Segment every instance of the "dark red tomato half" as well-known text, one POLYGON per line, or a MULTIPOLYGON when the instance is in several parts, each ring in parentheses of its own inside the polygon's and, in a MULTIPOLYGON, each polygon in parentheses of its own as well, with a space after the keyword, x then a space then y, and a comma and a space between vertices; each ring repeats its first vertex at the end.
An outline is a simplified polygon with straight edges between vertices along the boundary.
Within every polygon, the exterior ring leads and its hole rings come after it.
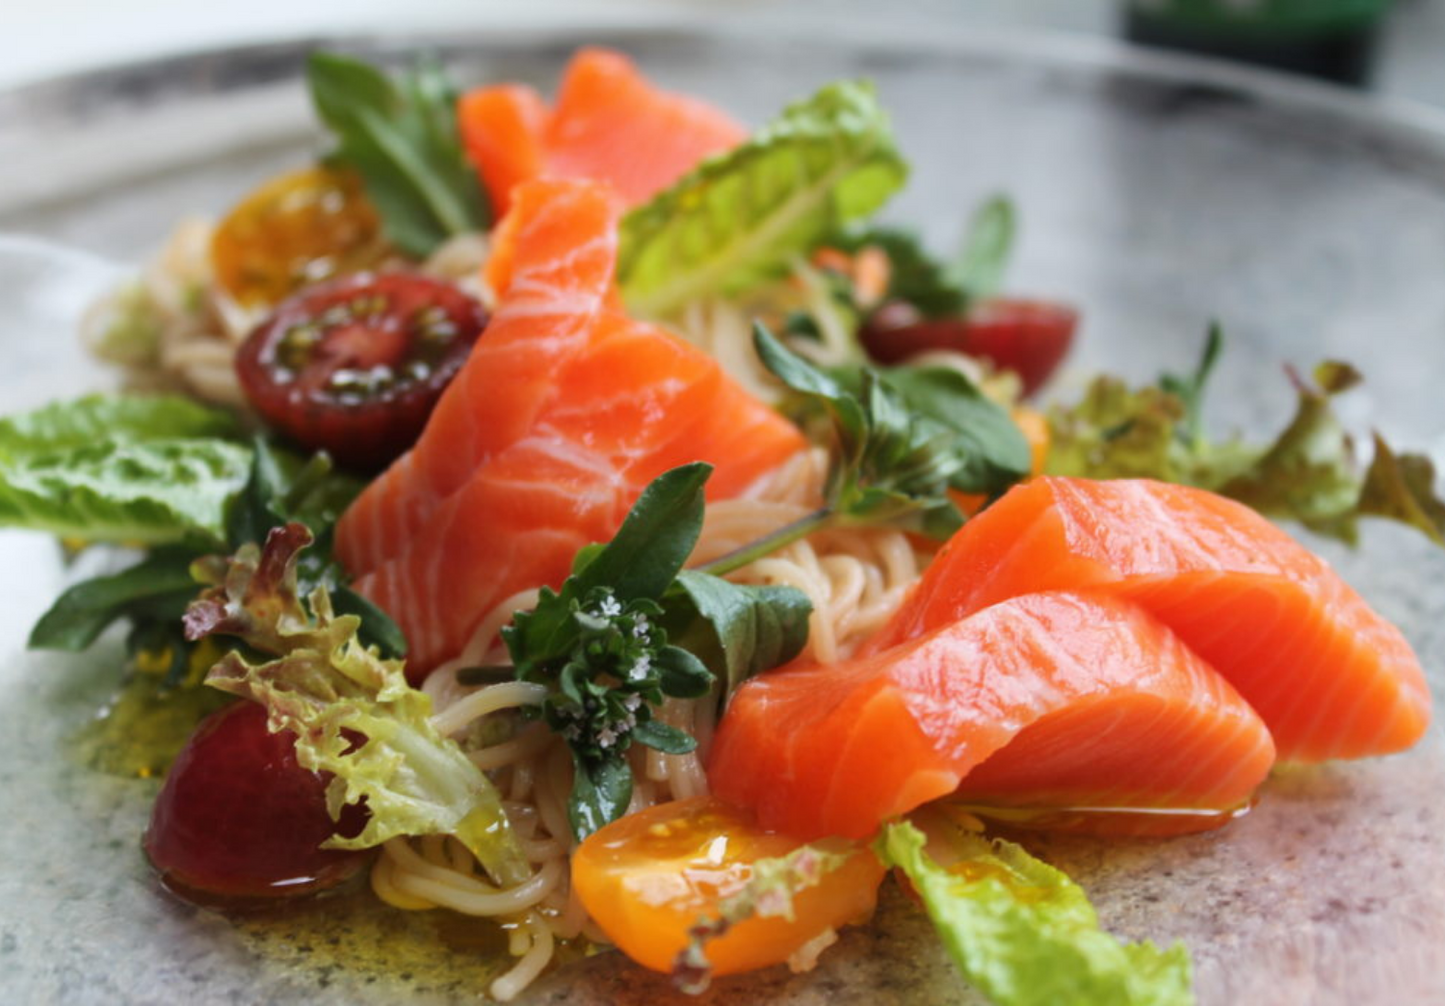
POLYGON ((192 901, 257 902, 316 892, 341 883, 364 865, 368 852, 319 848, 331 835, 356 836, 365 827, 366 811, 360 806, 346 806, 339 822, 332 822, 325 805, 326 776, 302 768, 296 760, 293 733, 269 733, 265 708, 243 700, 220 710, 203 720, 171 768, 156 802, 144 841, 145 852, 167 886, 192 901))
POLYGON ((236 366, 240 383, 253 407, 268 423, 305 448, 327 450, 340 464, 360 471, 378 471, 415 442, 446 385, 453 379, 487 322, 486 310, 474 299, 444 280, 408 273, 366 274, 361 273, 308 288, 282 303, 252 332, 238 352, 236 366))
POLYGON ((989 360, 997 367, 1018 373, 1026 396, 1036 391, 1052 374, 1069 350, 1078 321, 1078 313, 1070 307, 1048 302, 1014 299, 991 299, 978 305, 962 318, 923 319, 911 305, 895 302, 878 309, 859 332, 864 346, 871 357, 884 364, 900 363, 916 354, 934 350, 953 350, 989 360))

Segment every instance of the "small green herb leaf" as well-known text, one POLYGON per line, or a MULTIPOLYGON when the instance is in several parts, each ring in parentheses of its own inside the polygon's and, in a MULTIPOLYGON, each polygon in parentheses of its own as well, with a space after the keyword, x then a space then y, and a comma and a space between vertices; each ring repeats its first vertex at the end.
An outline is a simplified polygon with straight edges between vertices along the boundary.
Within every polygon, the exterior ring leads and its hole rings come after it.
POLYGON ((1203 399, 1207 384, 1223 348, 1222 330, 1218 322, 1212 322, 1208 330, 1200 360, 1192 374, 1182 377, 1167 373, 1161 376, 1159 384, 1162 389, 1178 398, 1184 407, 1184 421, 1177 431, 1186 445, 1196 449, 1202 448, 1205 442, 1203 423, 1203 399))
POLYGON ((605 546, 584 548, 574 562, 574 573, 564 584, 560 594, 545 589, 533 613, 519 613, 503 634, 520 677, 569 653, 578 636, 572 614, 581 598, 594 589, 606 587, 619 599, 658 598, 667 589, 691 552, 701 531, 704 502, 702 487, 711 472, 711 466, 697 462, 668 471, 649 485, 642 493, 613 540, 605 546))
POLYGON ((676 755, 685 754, 696 749, 697 743, 695 739, 681 730, 656 720, 650 720, 637 726, 634 731, 634 738, 636 742, 663 752, 676 755))
POLYGON ((653 718, 653 710, 667 698, 698 698, 709 693, 715 678, 696 656, 669 643, 665 612, 659 601, 668 591, 693 548, 701 531, 708 464, 691 464, 664 473, 643 491, 611 543, 583 550, 559 592, 543 591, 534 612, 519 612, 503 633, 518 679, 545 684, 549 691, 539 710, 549 727, 569 743, 576 768, 576 781, 568 812, 578 839, 616 818, 626 806, 633 784, 625 753, 635 740, 672 750, 682 742, 653 718))
POLYGON ((307 80, 317 113, 337 137, 336 159, 355 169, 362 177, 368 197, 378 209, 388 238, 402 251, 422 259, 450 236, 486 229, 490 212, 476 176, 462 150, 455 119, 456 92, 437 61, 421 61, 395 84, 379 70, 363 62, 333 53, 317 52, 307 62, 307 80))
POLYGON ((568 802, 569 822, 575 835, 582 838, 595 832, 623 815, 631 799, 633 780, 631 769, 624 757, 616 757, 594 762, 585 760, 574 751, 574 784, 568 802))
POLYGON ((683 570, 677 578, 677 595, 668 611, 686 622, 688 627, 677 634, 678 642, 696 655, 723 684, 722 697, 723 703, 748 678, 792 660, 806 645, 812 605, 806 594, 793 587, 765 585, 739 585, 699 571, 683 570))
POLYGON ((963 492, 991 495, 999 494, 1030 473, 1031 449, 1022 432, 1004 408, 989 398, 964 374, 956 370, 938 367, 896 367, 884 372, 885 380, 900 392, 909 408, 940 423, 953 434, 962 463, 950 479, 951 487, 963 492))
POLYGON ((897 390, 875 372, 866 368, 857 375, 859 386, 856 394, 781 345, 761 323, 754 324, 754 344, 761 360, 784 383, 826 410, 832 421, 836 455, 828 480, 826 496, 830 521, 897 525, 944 539, 960 526, 963 518, 947 494, 951 479, 963 468, 966 460, 954 433, 945 425, 912 409, 897 390))
POLYGON ((30 648, 79 652, 89 647, 105 628, 121 618, 128 618, 177 622, 198 589, 188 570, 195 553, 185 549, 159 549, 136 565, 116 574, 94 578, 72 586, 63 593, 32 629, 28 642, 30 648))
POLYGON ((970 301, 978 301, 994 295, 1001 289, 1003 276, 1011 254, 1016 232, 1016 215, 1012 202, 1005 196, 995 196, 985 202, 975 211, 956 263, 950 277, 966 294, 970 301))

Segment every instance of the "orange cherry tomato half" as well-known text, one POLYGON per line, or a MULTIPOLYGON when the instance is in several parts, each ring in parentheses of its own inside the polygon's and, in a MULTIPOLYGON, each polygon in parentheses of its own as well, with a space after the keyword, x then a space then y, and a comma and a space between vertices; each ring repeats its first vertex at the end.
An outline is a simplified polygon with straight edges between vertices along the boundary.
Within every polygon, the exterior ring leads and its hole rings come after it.
MULTIPOLYGON (((581 902, 608 937, 632 959, 650 969, 667 973, 688 941, 690 928, 703 918, 716 918, 720 901, 742 890, 752 875, 752 865, 759 860, 784 856, 805 844, 785 835, 762 831, 747 813, 708 796, 658 805, 614 822, 586 839, 572 857, 572 879, 581 902)), ((870 849, 849 842, 839 847, 857 849, 846 863, 794 897, 794 917, 749 917, 706 945, 705 952, 716 976, 780 964, 826 930, 865 920, 872 913, 885 869, 870 849)))
POLYGON ((365 194, 358 176, 350 171, 315 167, 276 176, 247 195, 219 224, 212 238, 211 256, 217 282, 238 302, 249 307, 271 306, 306 285, 335 276, 366 269, 380 263, 387 251, 378 216, 365 194))

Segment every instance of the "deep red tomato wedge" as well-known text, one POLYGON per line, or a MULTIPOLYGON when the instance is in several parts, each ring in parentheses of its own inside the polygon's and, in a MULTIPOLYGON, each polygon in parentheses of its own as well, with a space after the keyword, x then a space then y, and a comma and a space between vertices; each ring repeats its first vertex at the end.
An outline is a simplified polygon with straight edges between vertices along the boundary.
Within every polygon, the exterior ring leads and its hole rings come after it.
POLYGON ((365 826, 365 809, 348 805, 337 824, 330 819, 325 802, 326 777, 303 768, 296 762, 293 734, 268 732, 266 710, 258 704, 243 700, 216 712, 202 722, 176 760, 157 799, 143 849, 167 886, 192 900, 259 901, 312 893, 338 884, 362 867, 368 852, 319 848, 333 834, 355 836, 365 826))
POLYGON ((343 466, 364 471, 379 470, 414 443, 443 390, 460 369, 488 319, 481 304, 449 282, 415 273, 357 274, 312 287, 283 302, 251 334, 238 352, 236 364, 239 381, 253 407, 267 422, 304 448, 328 450, 343 466))
POLYGON ((1048 302, 1016 299, 991 299, 976 306, 964 317, 930 319, 921 317, 910 305, 895 302, 884 306, 872 316, 859 335, 870 357, 884 364, 900 363, 911 357, 931 350, 951 350, 986 359, 1001 369, 1012 370, 1020 376, 1025 396, 1034 393, 1053 373, 1070 348, 1078 320, 1078 312, 1068 306, 1048 302))

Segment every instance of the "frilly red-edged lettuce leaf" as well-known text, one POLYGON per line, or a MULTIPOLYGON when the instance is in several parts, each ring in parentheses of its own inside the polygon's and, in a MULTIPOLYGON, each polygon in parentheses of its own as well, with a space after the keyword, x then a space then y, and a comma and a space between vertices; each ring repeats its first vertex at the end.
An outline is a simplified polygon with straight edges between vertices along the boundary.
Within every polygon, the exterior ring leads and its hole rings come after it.
POLYGON ((270 531, 263 549, 248 543, 233 556, 198 559, 193 572, 209 586, 187 611, 186 632, 192 640, 213 634, 227 634, 276 659, 255 663, 233 649, 210 670, 207 684, 265 705, 272 731, 290 730, 297 736, 296 755, 302 767, 334 774, 327 791, 328 810, 335 819, 344 805, 365 801, 370 815, 364 832, 352 839, 334 837, 328 844, 344 848, 369 848, 401 835, 448 834, 462 840, 499 884, 517 884, 531 873, 503 811, 497 790, 458 745, 431 726, 431 698, 406 684, 402 661, 385 659, 358 641, 359 617, 334 614, 326 587, 317 587, 303 603, 297 588, 296 557, 313 539, 305 526, 294 523, 270 531))

